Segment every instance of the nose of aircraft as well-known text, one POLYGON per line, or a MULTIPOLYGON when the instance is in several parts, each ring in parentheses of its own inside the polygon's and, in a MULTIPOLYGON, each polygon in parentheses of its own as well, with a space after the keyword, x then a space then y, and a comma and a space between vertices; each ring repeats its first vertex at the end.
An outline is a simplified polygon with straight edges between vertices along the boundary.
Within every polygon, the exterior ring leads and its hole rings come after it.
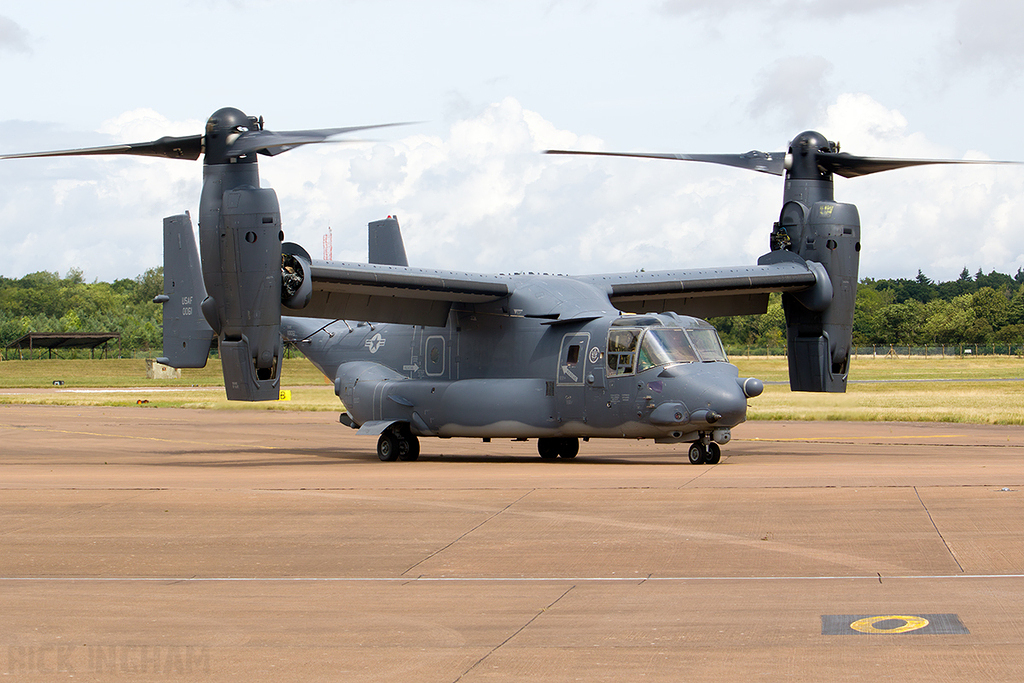
POLYGON ((763 382, 754 378, 739 378, 737 368, 730 363, 693 363, 667 367, 659 376, 661 400, 650 416, 652 423, 669 425, 688 424, 699 428, 706 424, 710 428, 726 428, 738 425, 746 420, 747 399, 759 395, 763 390, 763 382))
POLYGON ((706 419, 709 423, 718 426, 734 426, 744 422, 746 418, 747 397, 736 377, 718 376, 704 387, 697 401, 694 405, 687 404, 693 413, 703 410, 707 411, 706 419))
POLYGON ((716 362, 712 363, 695 363, 668 368, 674 376, 673 395, 684 404, 691 424, 705 423, 719 427, 731 427, 744 422, 746 418, 747 399, 759 395, 763 389, 763 383, 753 378, 739 378, 737 369, 733 364, 716 362))

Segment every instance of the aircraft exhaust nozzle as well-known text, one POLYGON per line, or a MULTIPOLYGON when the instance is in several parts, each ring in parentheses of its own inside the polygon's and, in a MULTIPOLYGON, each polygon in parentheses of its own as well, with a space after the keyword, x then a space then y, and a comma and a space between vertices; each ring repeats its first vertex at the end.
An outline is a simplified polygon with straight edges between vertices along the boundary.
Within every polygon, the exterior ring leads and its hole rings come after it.
POLYGON ((304 309, 311 299, 312 295, 311 258, 306 250, 296 243, 283 243, 282 248, 282 257, 281 261, 282 283, 281 301, 284 306, 293 310, 304 309))
POLYGON ((266 400, 278 400, 280 396, 280 380, 279 371, 281 355, 280 335, 275 344, 264 339, 262 345, 252 346, 245 336, 238 340, 221 340, 219 346, 224 376, 226 393, 229 400, 261 401, 266 400))

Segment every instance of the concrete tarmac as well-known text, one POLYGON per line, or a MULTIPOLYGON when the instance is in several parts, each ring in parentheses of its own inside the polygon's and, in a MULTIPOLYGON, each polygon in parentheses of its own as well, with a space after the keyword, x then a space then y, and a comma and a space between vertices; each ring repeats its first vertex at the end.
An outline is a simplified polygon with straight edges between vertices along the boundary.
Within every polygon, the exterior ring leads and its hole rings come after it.
POLYGON ((0 675, 10 680, 455 681, 1024 681, 1024 427, 882 423, 750 423, 737 428, 720 465, 690 466, 684 448, 631 441, 591 441, 574 461, 541 461, 532 442, 424 439, 419 462, 379 463, 373 438, 356 436, 328 413, 29 406, 0 406, 0 675))

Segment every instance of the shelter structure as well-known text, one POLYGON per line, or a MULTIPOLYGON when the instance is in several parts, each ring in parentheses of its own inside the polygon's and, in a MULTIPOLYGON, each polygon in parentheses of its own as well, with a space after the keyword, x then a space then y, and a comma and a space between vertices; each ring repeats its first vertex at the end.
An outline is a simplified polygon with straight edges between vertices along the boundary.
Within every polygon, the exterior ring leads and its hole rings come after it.
POLYGON ((108 342, 117 339, 119 356, 121 350, 120 341, 121 337, 120 333, 29 333, 7 344, 6 349, 17 349, 18 359, 24 359, 26 349, 30 358, 36 349, 47 349, 49 359, 53 357, 53 351, 61 349, 86 348, 90 349, 90 357, 94 358, 96 349, 102 347, 102 357, 106 358, 109 347, 108 342))

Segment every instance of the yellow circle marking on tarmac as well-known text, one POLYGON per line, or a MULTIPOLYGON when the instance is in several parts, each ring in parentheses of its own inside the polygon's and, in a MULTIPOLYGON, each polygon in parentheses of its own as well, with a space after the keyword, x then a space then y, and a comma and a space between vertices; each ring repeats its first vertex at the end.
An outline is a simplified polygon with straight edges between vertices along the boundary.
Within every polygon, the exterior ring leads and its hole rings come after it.
POLYGON ((930 624, 928 620, 918 616, 892 615, 862 618, 850 624, 850 628, 863 633, 874 634, 894 634, 910 632, 924 628, 930 624), (891 620, 906 622, 903 625, 892 628, 876 628, 874 624, 891 620))

